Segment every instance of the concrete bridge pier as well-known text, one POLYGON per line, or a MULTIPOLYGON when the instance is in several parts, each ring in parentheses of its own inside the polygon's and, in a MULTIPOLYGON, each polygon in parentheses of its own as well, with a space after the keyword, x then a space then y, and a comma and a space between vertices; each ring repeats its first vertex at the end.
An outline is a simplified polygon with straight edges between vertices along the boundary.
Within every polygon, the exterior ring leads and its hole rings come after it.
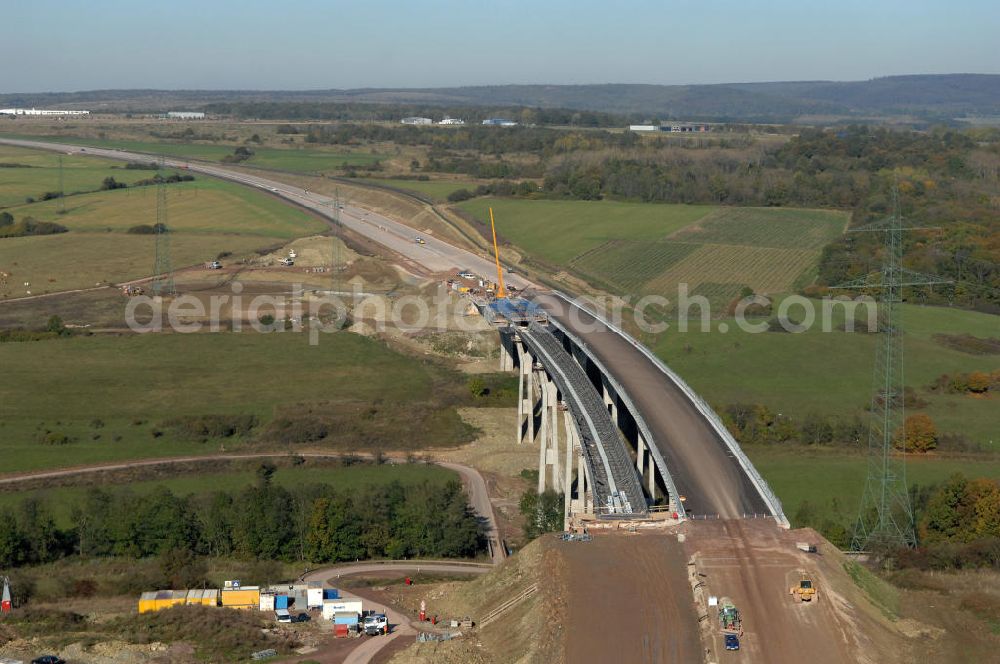
POLYGON ((558 415, 559 403, 557 386, 545 372, 539 372, 540 391, 542 396, 542 402, 540 426, 539 474, 538 485, 539 494, 548 488, 558 491, 564 491, 562 475, 560 469, 559 444, 559 426, 558 415), (551 484, 547 485, 547 477, 551 467, 551 484))
POLYGON ((499 371, 504 372, 510 372, 515 370, 515 359, 514 355, 516 351, 512 348, 514 344, 513 335, 500 333, 499 356, 499 371))
POLYGON ((521 444, 526 436, 529 443, 533 442, 535 437, 534 424, 534 415, 535 403, 533 386, 534 380, 533 372, 534 358, 525 348, 519 339, 515 339, 517 354, 519 375, 518 398, 517 445, 521 444), (527 425, 523 424, 527 418, 527 425))

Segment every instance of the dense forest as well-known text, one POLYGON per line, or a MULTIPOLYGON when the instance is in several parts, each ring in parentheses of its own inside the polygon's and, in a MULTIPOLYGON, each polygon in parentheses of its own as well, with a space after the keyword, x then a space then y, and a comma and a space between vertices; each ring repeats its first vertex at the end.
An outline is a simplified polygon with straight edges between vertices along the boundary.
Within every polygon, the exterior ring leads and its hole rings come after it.
POLYGON ((49 562, 71 555, 149 557, 181 552, 193 555, 230 556, 244 559, 325 562, 337 562, 362 558, 453 557, 475 556, 482 548, 483 540, 478 519, 471 510, 459 481, 438 485, 424 484, 405 488, 398 483, 347 492, 321 483, 290 490, 272 484, 273 466, 262 465, 255 485, 235 493, 217 491, 181 497, 165 489, 141 495, 127 490, 90 489, 73 511, 71 528, 58 528, 43 500, 25 498, 16 509, 0 511, 0 569, 49 562))

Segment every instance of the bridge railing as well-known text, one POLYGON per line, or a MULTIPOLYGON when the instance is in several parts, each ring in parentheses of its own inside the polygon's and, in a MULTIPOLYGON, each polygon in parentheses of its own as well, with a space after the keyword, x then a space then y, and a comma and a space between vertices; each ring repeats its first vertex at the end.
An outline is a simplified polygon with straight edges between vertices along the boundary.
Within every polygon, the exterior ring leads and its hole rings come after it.
POLYGON ((703 399, 677 374, 647 348, 611 322, 601 313, 592 307, 557 290, 552 290, 553 294, 565 301, 571 306, 580 308, 595 318, 635 348, 657 367, 684 393, 713 428, 726 445, 770 509, 775 519, 782 525, 786 527, 790 524, 783 511, 780 501, 757 470, 711 406, 703 399))
POLYGON ((607 380, 626 408, 631 413, 639 431, 646 441, 655 466, 659 469, 666 488, 676 507, 678 514, 683 517, 686 513, 683 504, 680 500, 678 491, 666 463, 657 447, 651 444, 653 437, 645 421, 627 393, 601 361, 590 353, 585 342, 574 335, 554 318, 550 318, 549 323, 574 340, 577 345, 584 349, 607 380))

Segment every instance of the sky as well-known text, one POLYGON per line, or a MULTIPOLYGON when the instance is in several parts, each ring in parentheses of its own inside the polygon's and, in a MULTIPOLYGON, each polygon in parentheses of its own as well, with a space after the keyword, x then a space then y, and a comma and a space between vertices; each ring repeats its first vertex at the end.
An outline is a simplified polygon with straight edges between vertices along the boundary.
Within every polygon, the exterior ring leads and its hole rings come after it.
POLYGON ((86 90, 115 88, 292 90, 375 87, 441 87, 458 85, 628 83, 679 84, 795 80, 862 80, 879 76, 913 73, 1000 73, 1000 3, 995 0, 755 0, 534 0, 270 0, 170 0, 155 3, 138 0, 3 0, 0 4, 0 93, 86 90))

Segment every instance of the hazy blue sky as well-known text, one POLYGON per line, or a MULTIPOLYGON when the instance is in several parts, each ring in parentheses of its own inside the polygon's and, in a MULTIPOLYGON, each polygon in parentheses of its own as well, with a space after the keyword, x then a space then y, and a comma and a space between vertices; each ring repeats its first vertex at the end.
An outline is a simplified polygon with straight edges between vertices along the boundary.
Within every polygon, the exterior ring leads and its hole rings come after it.
POLYGON ((101 88, 304 89, 370 87, 418 87, 480 84, 641 82, 662 84, 817 79, 855 80, 900 73, 1000 73, 1000 3, 996 0, 697 0, 601 0, 464 0, 324 0, 160 0, 2 0, 0 15, 0 92, 66 91, 101 88))

